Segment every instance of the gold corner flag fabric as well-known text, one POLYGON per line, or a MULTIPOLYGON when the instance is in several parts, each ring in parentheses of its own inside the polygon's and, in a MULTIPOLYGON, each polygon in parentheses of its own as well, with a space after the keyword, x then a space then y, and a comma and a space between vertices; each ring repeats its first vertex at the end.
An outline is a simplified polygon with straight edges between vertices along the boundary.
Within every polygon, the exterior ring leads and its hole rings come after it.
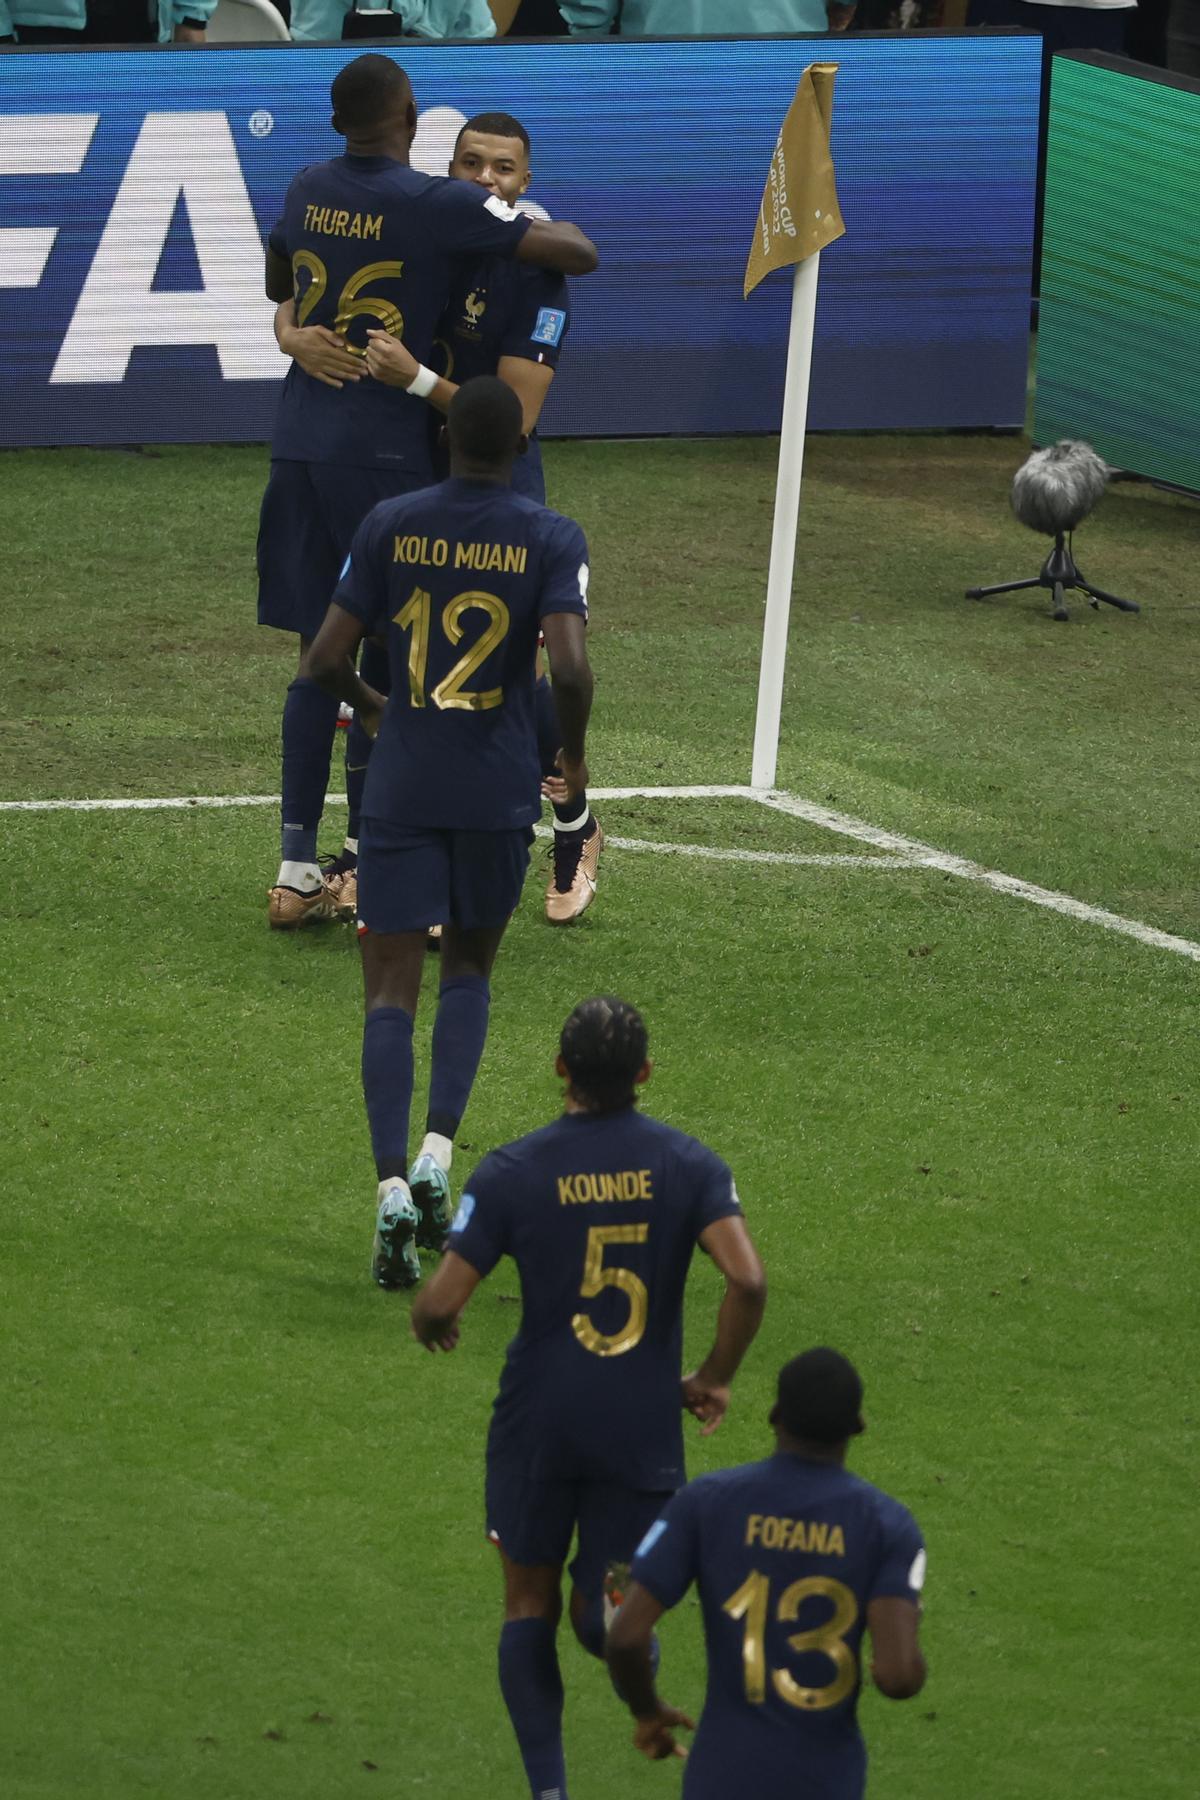
POLYGON ((844 234, 830 149, 830 134, 834 81, 839 64, 814 64, 805 69, 778 137, 760 207, 760 214, 745 273, 744 298, 772 271, 800 263, 844 234))

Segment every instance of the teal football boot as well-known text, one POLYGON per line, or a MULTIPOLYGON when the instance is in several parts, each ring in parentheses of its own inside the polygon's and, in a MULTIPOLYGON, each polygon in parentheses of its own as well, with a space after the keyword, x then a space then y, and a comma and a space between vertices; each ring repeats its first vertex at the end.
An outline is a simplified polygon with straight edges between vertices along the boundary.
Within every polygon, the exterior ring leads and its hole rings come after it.
POLYGON ((432 1155, 425 1153, 418 1156, 410 1169, 410 1183, 413 1200, 420 1216, 415 1235, 417 1244, 423 1248, 441 1251, 452 1220, 449 1176, 432 1155))
POLYGON ((377 1284, 386 1290, 392 1291, 414 1287, 421 1280, 421 1267, 415 1239, 421 1218, 408 1184, 394 1177, 379 1184, 378 1205, 372 1263, 372 1275, 377 1284))

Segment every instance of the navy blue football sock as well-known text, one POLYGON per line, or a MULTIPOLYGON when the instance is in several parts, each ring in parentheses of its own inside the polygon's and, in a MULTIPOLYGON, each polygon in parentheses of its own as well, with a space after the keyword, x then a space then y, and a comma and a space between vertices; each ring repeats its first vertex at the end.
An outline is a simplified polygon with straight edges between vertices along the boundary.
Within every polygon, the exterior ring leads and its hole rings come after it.
POLYGON ((406 1177, 408 1136, 413 1088, 413 1016, 400 1007, 372 1008, 365 1020, 362 1051, 362 1083, 378 1177, 382 1181, 391 1176, 406 1177))
MULTIPOLYGON (((356 715, 346 733, 345 772, 348 813, 347 838, 357 841, 360 833, 362 802, 367 770, 373 743, 362 727, 356 715)), ((360 677, 369 686, 386 695, 390 690, 390 667, 387 652, 368 638, 363 642, 359 666, 360 677)))
POLYGON ((317 853, 317 832, 324 806, 339 704, 336 697, 328 695, 311 680, 297 678, 288 687, 282 722, 282 810, 281 857, 284 862, 313 863, 317 853))
POLYGON ((442 982, 432 1037, 431 1075, 429 1097, 428 1129, 452 1139, 464 1114, 485 1046, 488 1029, 490 990, 487 978, 465 974, 442 982))
POLYGON ((347 837, 356 841, 360 835, 363 797, 372 742, 361 725, 356 714, 346 733, 345 760, 345 784, 348 810, 347 837))
POLYGON ((502 1628, 499 1647, 499 1676, 501 1690, 519 1746, 533 1800, 568 1800, 562 1739, 563 1685, 557 1656, 554 1626, 548 1620, 532 1618, 506 1622, 502 1628))

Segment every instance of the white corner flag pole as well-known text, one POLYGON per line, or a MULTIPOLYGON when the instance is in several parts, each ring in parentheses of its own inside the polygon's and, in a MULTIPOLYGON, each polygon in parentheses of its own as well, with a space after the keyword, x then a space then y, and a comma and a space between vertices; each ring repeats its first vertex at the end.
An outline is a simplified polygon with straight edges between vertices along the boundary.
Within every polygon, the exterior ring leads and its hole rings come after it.
POLYGON ((806 429, 820 255, 819 250, 795 266, 774 515, 759 682, 751 783, 754 788, 770 789, 775 785, 788 631, 806 429))

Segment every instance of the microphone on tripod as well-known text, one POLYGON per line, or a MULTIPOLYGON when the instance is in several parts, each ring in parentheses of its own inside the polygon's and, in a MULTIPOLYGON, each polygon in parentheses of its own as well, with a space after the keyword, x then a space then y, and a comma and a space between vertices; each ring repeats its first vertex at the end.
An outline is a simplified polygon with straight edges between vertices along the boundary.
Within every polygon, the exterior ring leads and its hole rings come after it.
POLYGON ((1053 592, 1053 619, 1066 620, 1069 616, 1065 601, 1066 591, 1077 590, 1085 594, 1096 610, 1101 601, 1125 612, 1139 612, 1137 603, 1120 598, 1087 581, 1076 564, 1068 538, 1101 499, 1110 480, 1121 477, 1121 471, 1111 468, 1086 442, 1063 439, 1052 446, 1032 452, 1013 478, 1011 504, 1015 516, 1031 529, 1054 537, 1054 546, 1037 577, 965 590, 966 597, 977 600, 996 594, 1043 587, 1053 592))

